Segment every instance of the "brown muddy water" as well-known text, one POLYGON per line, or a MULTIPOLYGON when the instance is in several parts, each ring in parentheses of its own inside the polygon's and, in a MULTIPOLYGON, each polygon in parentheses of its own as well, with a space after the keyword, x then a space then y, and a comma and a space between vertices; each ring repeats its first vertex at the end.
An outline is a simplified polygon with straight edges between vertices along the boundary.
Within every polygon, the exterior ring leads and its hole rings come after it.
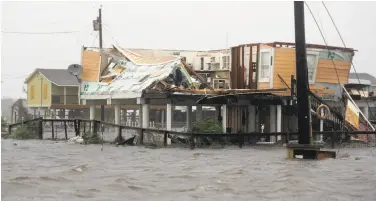
POLYGON ((90 200, 106 201, 119 200, 153 200, 157 201, 212 200, 230 201, 235 200, 260 201, 264 200, 329 201, 371 201, 376 200, 376 153, 375 148, 352 148, 340 149, 339 155, 348 155, 348 157, 315 161, 291 161, 286 159, 286 150, 282 148, 252 148, 198 149, 192 150, 180 148, 171 148, 151 149, 143 147, 115 147, 111 145, 105 145, 102 152, 99 145, 89 145, 69 144, 65 142, 43 141, 24 141, 2 140, 1 180, 2 200, 6 201, 29 200, 73 201, 90 200))

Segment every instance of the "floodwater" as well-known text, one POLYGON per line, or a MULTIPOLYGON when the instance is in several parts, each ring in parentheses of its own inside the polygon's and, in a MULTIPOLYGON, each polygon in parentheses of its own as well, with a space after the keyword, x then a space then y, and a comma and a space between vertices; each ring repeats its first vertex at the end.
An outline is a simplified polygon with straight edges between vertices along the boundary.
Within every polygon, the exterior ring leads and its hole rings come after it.
POLYGON ((105 145, 102 152, 99 145, 89 145, 69 144, 65 142, 43 141, 34 140, 26 141, 2 140, 2 167, 1 196, 3 201, 32 200, 42 201, 47 200, 75 201, 88 200, 108 201, 117 200, 153 200, 158 201, 213 200, 230 201, 235 200, 260 201, 264 200, 329 201, 369 201, 376 200, 376 153, 375 148, 349 149, 339 149, 339 155, 349 155, 339 159, 329 159, 318 161, 291 161, 286 159, 286 150, 282 148, 252 148, 198 149, 192 150, 180 148, 171 148, 151 149, 143 147, 115 147, 111 145, 105 145))

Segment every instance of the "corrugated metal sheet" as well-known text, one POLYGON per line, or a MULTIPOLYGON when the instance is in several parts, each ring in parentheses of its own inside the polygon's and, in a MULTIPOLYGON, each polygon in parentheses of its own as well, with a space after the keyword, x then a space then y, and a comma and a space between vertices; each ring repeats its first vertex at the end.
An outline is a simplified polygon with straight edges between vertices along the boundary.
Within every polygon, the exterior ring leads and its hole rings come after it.
POLYGON ((157 81, 161 81, 166 79, 170 74, 173 74, 176 69, 180 69, 183 73, 184 79, 188 79, 188 82, 191 82, 190 78, 184 68, 181 62, 180 58, 174 60, 167 63, 154 65, 137 65, 130 61, 123 65, 126 69, 113 79, 113 81, 107 84, 103 83, 96 83, 95 85, 91 84, 86 91, 81 94, 84 95, 112 95, 116 94, 116 98, 134 98, 141 97, 142 91, 150 86, 157 81))

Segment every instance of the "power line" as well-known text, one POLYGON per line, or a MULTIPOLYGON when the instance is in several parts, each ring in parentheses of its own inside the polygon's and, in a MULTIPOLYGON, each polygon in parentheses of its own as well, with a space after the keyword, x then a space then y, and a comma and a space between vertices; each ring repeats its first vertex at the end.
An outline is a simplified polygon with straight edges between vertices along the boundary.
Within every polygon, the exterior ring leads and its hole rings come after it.
MULTIPOLYGON (((344 47, 346 48, 346 45, 342 36, 335 22, 334 21, 334 20, 328 9, 323 1, 322 2, 322 3, 330 18, 340 38, 344 47)), ((355 66, 351 60, 351 64, 354 70, 356 76, 358 80, 359 84, 361 84, 361 82, 357 72, 355 66)), ((370 108, 367 98, 365 98, 368 109, 369 110, 370 108)), ((375 116, 372 113, 372 111, 368 111, 371 113, 371 116, 375 116)), ((365 93, 363 90, 363 94, 365 97, 365 93)), ((360 94, 359 90, 358 91, 360 94)))
POLYGON ((28 76, 29 75, 15 76, 11 76, 7 77, 6 75, 4 78, 2 74, 2 79, 13 79, 20 78, 28 76))
POLYGON ((110 32, 108 30, 105 26, 109 27, 107 26, 109 25, 104 24, 102 25, 106 25, 102 27, 107 31, 107 32, 110 36, 115 42, 118 46, 120 46, 118 41, 111 35, 113 34, 110 34, 110 32))
MULTIPOLYGON (((329 51, 328 44, 318 23, 312 11, 307 3, 305 1, 305 4, 310 12, 315 22, 317 27, 318 27, 320 33, 328 51, 329 51)), ((340 79, 338 74, 336 66, 334 61, 333 58, 331 58, 333 65, 334 66, 337 78, 340 90, 341 91, 342 91, 340 79)))
POLYGON ((17 34, 32 35, 45 35, 60 34, 64 34, 77 33, 80 31, 68 31, 52 32, 4 32, 2 31, 3 34, 17 34))
POLYGON ((99 35, 99 33, 97 33, 96 37, 95 37, 91 46, 92 47, 94 47, 96 41, 99 35))

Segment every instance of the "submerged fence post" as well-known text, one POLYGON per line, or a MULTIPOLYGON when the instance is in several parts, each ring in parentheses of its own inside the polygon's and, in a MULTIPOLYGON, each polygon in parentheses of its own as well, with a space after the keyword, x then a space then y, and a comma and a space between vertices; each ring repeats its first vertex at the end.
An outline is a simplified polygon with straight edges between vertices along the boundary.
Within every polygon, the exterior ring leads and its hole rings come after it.
POLYGON ((140 144, 143 145, 144 143, 144 129, 141 129, 140 132, 140 144))
POLYGON ((65 136, 66 140, 68 140, 67 127, 67 122, 66 121, 62 121, 64 122, 64 126, 65 136))
POLYGON ((77 119, 75 119, 74 122, 74 127, 75 135, 78 136, 77 127, 77 119))
POLYGON ((12 129, 12 125, 8 125, 8 131, 9 135, 11 135, 12 129))
POLYGON ((168 133, 166 130, 164 133, 164 146, 167 146, 167 139, 168 133))
POLYGON ((119 140, 122 139, 122 128, 123 127, 119 126, 118 131, 118 138, 119 140))
POLYGON ((331 135, 332 144, 331 142, 332 146, 333 150, 335 147, 335 141, 336 131, 334 131, 331 135))
POLYGON ((242 134, 237 134, 240 136, 238 136, 239 148, 243 148, 242 147, 244 143, 244 136, 240 135, 242 134))
POLYGON ((54 124, 52 120, 51 120, 52 134, 52 139, 54 139, 54 124))
POLYGON ((42 141, 43 137, 43 119, 41 118, 38 123, 39 125, 39 139, 41 139, 42 141))
POLYGON ((82 119, 77 119, 77 136, 81 135, 80 134, 81 120, 82 119))
POLYGON ((98 123, 94 120, 92 121, 93 125, 93 134, 97 134, 97 129, 98 131, 97 126, 98 128, 98 123))
POLYGON ((193 149, 191 150, 195 149, 195 136, 196 135, 192 134, 189 141, 190 143, 190 149, 193 149))

